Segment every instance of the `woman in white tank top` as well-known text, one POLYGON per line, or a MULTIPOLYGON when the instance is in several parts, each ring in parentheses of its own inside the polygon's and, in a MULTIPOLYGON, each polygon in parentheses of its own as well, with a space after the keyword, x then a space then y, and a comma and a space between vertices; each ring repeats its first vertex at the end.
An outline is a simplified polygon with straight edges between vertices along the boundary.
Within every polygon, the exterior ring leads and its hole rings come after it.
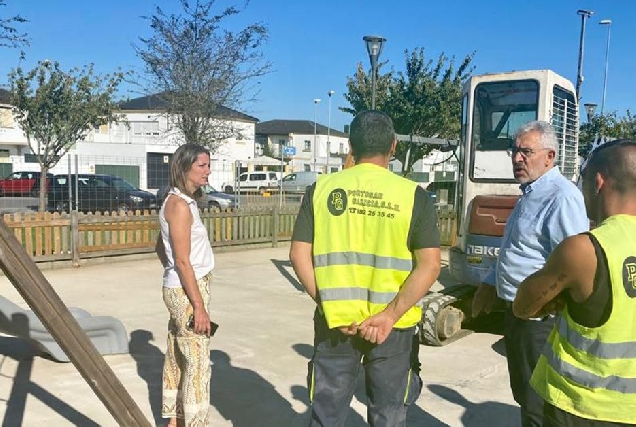
POLYGON ((207 231, 200 218, 196 199, 202 195, 201 187, 206 185, 210 171, 210 154, 205 147, 195 144, 186 144, 177 149, 171 161, 169 182, 170 190, 160 210, 159 219, 161 233, 157 243, 157 252, 164 268, 163 281, 163 298, 170 315, 168 327, 168 343, 163 372, 163 387, 162 418, 170 418, 168 426, 177 426, 177 418, 183 419, 186 425, 208 425, 210 378, 210 365, 209 361, 211 324, 208 313, 209 293, 209 284, 214 266, 214 258, 207 231))

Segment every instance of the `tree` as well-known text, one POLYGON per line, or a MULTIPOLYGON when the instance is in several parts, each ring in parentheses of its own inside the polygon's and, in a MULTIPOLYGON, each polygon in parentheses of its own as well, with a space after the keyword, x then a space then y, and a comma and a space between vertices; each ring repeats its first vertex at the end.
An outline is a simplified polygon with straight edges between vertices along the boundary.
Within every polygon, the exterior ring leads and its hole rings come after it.
MULTIPOLYGON (((396 132, 402 134, 426 137, 459 138, 460 122, 462 87, 473 71, 472 62, 474 53, 466 56, 457 67, 455 57, 449 58, 442 53, 436 60, 427 59, 422 48, 417 48, 412 51, 405 50, 405 70, 396 72, 392 70, 384 75, 379 75, 376 84, 376 108, 392 116, 396 132)), ((344 95, 353 108, 343 108, 341 110, 355 115, 360 111, 370 108, 371 91, 369 78, 360 63, 355 76, 347 81, 348 92, 344 95)), ((410 176, 414 163, 429 153, 434 147, 427 144, 398 144, 394 157, 402 163, 402 172, 404 176, 410 176)))
POLYGON ((240 130, 233 127, 231 109, 237 110, 243 103, 254 99, 247 99, 251 92, 250 81, 269 72, 271 66, 269 62, 264 61, 260 50, 268 35, 266 27, 260 23, 251 24, 236 33, 220 27, 224 20, 238 14, 242 11, 233 6, 226 8, 216 15, 211 11, 216 0, 181 0, 183 11, 181 15, 167 14, 158 6, 154 15, 147 18, 155 35, 149 38, 140 38, 144 48, 135 47, 137 53, 144 62, 146 71, 150 78, 150 89, 158 94, 168 105, 167 115, 175 121, 175 126, 183 133, 186 144, 194 142, 207 146, 213 153, 224 139, 234 136, 240 137, 240 130))
MULTIPOLYGON (((28 45, 28 41, 26 33, 20 33, 14 25, 28 22, 26 19, 19 15, 6 18, 0 18, 0 46, 14 48, 24 45, 28 45)), ((6 6, 5 0, 0 0, 0 6, 6 6)))
POLYGON ((619 118, 616 111, 603 114, 598 114, 591 117, 591 121, 580 126, 579 139, 579 155, 586 156, 591 142, 597 137, 603 136, 612 139, 618 139, 620 138, 636 140, 636 116, 632 115, 629 109, 624 116, 619 118))
MULTIPOLYGON (((120 120, 116 113, 118 106, 111 98, 124 77, 123 73, 118 72, 111 75, 96 76, 91 65, 79 69, 75 68, 67 72, 62 71, 57 62, 40 61, 33 70, 26 72, 19 68, 8 75, 12 96, 13 111, 17 121, 26 135, 27 141, 40 166, 42 178, 59 161, 78 140, 84 139, 88 132, 100 125, 120 120)), ((46 179, 40 179, 40 212, 45 209, 46 179)))

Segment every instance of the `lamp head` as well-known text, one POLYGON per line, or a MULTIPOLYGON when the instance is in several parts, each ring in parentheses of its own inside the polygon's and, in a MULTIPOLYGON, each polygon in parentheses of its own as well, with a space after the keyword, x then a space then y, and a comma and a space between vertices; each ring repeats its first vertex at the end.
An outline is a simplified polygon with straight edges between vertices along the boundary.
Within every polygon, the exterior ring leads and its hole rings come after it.
POLYGON ((584 105, 586 112, 588 120, 588 122, 590 122, 592 117, 594 117, 595 113, 595 108, 596 110, 597 104, 595 103, 585 103, 584 105))
POLYGON ((363 39, 366 44, 367 51, 370 57, 378 58, 382 51, 383 45, 386 39, 380 36, 364 36, 363 39))
POLYGON ((611 27, 612 21, 610 19, 604 19, 599 22, 599 25, 610 25, 611 27))
POLYGON ((321 101, 321 99, 315 99, 312 101, 316 104, 320 103, 321 101))

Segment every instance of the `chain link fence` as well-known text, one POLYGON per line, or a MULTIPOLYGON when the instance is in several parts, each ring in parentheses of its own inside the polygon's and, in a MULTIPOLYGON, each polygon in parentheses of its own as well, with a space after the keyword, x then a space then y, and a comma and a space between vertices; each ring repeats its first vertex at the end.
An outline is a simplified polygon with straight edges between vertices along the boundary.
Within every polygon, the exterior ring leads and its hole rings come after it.
MULTIPOLYGON (((168 186, 169 169, 172 153, 149 153, 144 156, 96 155, 66 155, 49 172, 45 211, 58 212, 77 210, 84 212, 160 209, 162 191, 168 186)), ((276 177, 265 187, 241 189, 237 177, 247 171, 261 171, 264 166, 246 162, 236 162, 212 158, 206 197, 198 204, 202 208, 212 208, 223 209, 295 206, 299 204, 302 194, 279 194, 278 187, 280 172, 275 171, 268 173, 276 177)), ((31 187, 32 191, 0 192, 0 210, 7 212, 38 210, 38 197, 40 165, 35 157, 23 156, 9 156, 0 166, 0 191, 6 183, 6 188, 31 187)))

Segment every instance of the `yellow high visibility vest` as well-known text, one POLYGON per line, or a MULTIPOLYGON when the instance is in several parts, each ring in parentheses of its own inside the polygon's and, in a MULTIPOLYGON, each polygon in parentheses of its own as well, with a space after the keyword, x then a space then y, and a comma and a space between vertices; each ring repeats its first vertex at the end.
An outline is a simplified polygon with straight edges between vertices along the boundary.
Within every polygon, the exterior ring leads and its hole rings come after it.
MULTIPOLYGON (((317 182, 313 198, 314 214, 314 235, 313 250, 315 277, 323 311, 330 328, 349 325, 353 322, 360 323, 367 318, 383 310, 396 295, 413 268, 413 259, 407 244, 417 184, 376 165, 363 163, 349 169, 320 177, 317 182)), ((415 326, 421 320, 421 309, 416 306, 407 311, 395 324, 396 329, 415 326)))
POLYGON ((590 232, 595 236, 606 255, 611 285, 612 311, 606 323, 594 329, 574 323, 566 308, 558 319, 531 379, 531 385, 546 401, 565 411, 587 419, 620 423, 636 424, 636 216, 616 215, 607 219, 590 232))

